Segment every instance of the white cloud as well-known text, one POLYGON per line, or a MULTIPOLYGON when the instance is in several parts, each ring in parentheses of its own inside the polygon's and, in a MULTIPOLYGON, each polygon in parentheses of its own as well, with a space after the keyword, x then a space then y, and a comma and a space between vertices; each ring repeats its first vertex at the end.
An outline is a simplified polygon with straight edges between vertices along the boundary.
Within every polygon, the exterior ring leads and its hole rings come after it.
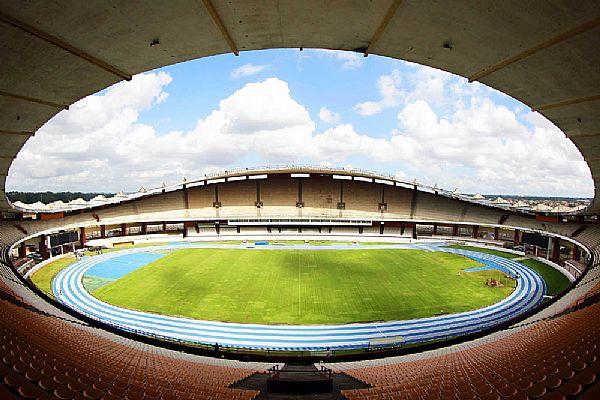
POLYGON ((318 115, 320 120, 325 123, 328 124, 337 124, 340 120, 340 115, 330 110, 326 107, 321 107, 321 108, 318 115))
POLYGON ((336 57, 341 63, 343 69, 356 69, 362 67, 363 63, 363 56, 353 52, 341 51, 336 52, 336 57))
POLYGON ((135 76, 131 82, 122 82, 102 93, 83 99, 48 122, 26 145, 14 162, 8 182, 8 189, 29 190, 134 190, 141 186, 152 187, 164 182, 177 182, 183 177, 197 177, 207 172, 231 167, 251 156, 267 163, 311 162, 341 165, 375 163, 385 165, 403 179, 413 179, 451 189, 458 186, 463 192, 493 192, 539 194, 592 194, 592 185, 589 169, 574 145, 554 126, 539 114, 524 111, 520 114, 483 96, 485 90, 446 78, 435 71, 423 84, 402 88, 400 74, 393 71, 378 81, 379 100, 363 107, 398 107, 397 126, 387 137, 373 137, 359 132, 350 124, 337 125, 340 116, 323 106, 319 113, 319 119, 334 126, 318 133, 306 107, 295 100, 286 82, 275 78, 247 84, 219 102, 218 107, 187 130, 159 134, 154 127, 139 122, 139 113, 167 100, 171 77, 164 73, 149 73, 135 76), (449 112, 442 112, 433 105, 440 102, 456 102, 457 106, 449 112))
POLYGON ((250 76, 257 74, 263 71, 269 65, 255 65, 251 63, 247 63, 235 69, 230 73, 230 77, 233 79, 250 76))
POLYGON ((475 98, 469 107, 455 111, 449 118, 439 118, 427 102, 420 100, 410 103, 398 113, 399 129, 390 140, 391 146, 410 153, 410 168, 429 184, 437 183, 442 187, 460 187, 464 191, 481 192, 542 194, 546 193, 567 194, 591 194, 591 178, 589 170, 578 151, 559 129, 537 113, 529 113, 526 117, 534 127, 530 129, 518 121, 514 112, 505 107, 497 105, 485 98, 475 98))
POLYGON ((364 62, 364 56, 359 53, 348 51, 337 50, 317 49, 310 50, 322 56, 334 58, 335 60, 339 61, 342 69, 347 70, 351 70, 361 68, 364 62))
POLYGON ((377 83, 377 89, 381 99, 377 101, 368 101, 356 104, 354 107, 355 112, 364 116, 369 116, 377 114, 385 108, 399 105, 403 97, 406 96, 401 87, 402 80, 398 69, 394 69, 390 74, 379 76, 377 83))
POLYGON ((159 135, 154 127, 138 122, 139 113, 165 100, 168 96, 165 90, 172 78, 164 73, 150 73, 135 76, 131 82, 119 83, 101 94, 90 96, 76 103, 67 111, 62 112, 46 124, 25 146, 14 163, 9 178, 9 187, 21 190, 38 190, 42 188, 50 190, 133 190, 142 185, 147 187, 158 186, 162 181, 173 182, 180 181, 183 176, 199 176, 203 173, 230 166, 249 154, 257 154, 266 162, 296 159, 302 154, 305 143, 310 140, 315 128, 307 109, 292 99, 287 83, 273 77, 260 82, 247 84, 220 102, 218 107, 189 131, 174 131, 159 135))
POLYGON ((450 90, 457 96, 464 96, 473 95, 481 87, 476 84, 466 85, 457 82, 451 86, 447 85, 453 75, 444 71, 406 62, 405 65, 413 71, 405 74, 402 80, 400 69, 394 69, 388 74, 381 75, 377 81, 376 86, 380 99, 362 102, 355 105, 354 109, 359 115, 368 116, 377 114, 386 108, 391 108, 400 106, 416 100, 425 100, 433 104, 442 103, 445 99, 445 91, 450 90))

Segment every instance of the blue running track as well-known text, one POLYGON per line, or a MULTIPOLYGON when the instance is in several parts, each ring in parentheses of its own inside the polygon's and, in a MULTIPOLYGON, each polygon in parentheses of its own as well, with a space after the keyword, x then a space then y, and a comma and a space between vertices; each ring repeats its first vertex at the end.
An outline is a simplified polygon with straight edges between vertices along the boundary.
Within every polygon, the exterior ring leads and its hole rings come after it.
MULTIPOLYGON (((159 315, 121 308, 98 300, 84 289, 82 279, 87 270, 101 263, 124 256, 193 247, 209 247, 206 245, 170 245, 130 249, 82 259, 60 272, 53 281, 53 291, 57 299, 67 306, 92 318, 118 328, 151 336, 163 337, 191 343, 212 344, 216 343, 228 347, 260 349, 295 350, 352 349, 368 347, 372 340, 401 337, 402 344, 423 342, 476 332, 511 319, 535 307, 541 302, 546 290, 545 283, 539 274, 518 262, 489 254, 432 245, 412 245, 412 247, 432 251, 444 251, 459 254, 480 262, 489 268, 494 268, 518 277, 516 290, 502 301, 487 307, 466 312, 436 317, 409 320, 337 325, 267 325, 218 322, 159 315)), ((297 246, 273 247, 273 251, 305 247, 297 246)), ((397 245, 382 245, 368 248, 402 248, 397 245)), ((324 246, 329 250, 336 247, 324 246)), ((317 246, 306 247, 314 250, 317 246)), ((261 249, 271 247, 261 245, 261 249)), ((351 250, 351 246, 342 247, 351 250)))

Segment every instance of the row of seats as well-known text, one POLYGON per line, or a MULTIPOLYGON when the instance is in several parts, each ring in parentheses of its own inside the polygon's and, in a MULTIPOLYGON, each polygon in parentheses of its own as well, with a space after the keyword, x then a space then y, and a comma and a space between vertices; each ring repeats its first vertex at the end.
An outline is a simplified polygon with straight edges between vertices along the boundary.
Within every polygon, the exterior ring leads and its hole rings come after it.
POLYGON ((374 386, 373 388, 350 391, 343 393, 349 399, 416 399, 444 399, 448 398, 465 399, 527 399, 532 398, 564 399, 581 395, 596 383, 600 372, 600 344, 598 340, 600 333, 600 322, 597 317, 600 310, 600 304, 597 303, 582 310, 577 310, 563 316, 541 322, 501 339, 468 349, 457 349, 445 355, 412 362, 400 363, 382 366, 352 369, 344 369, 346 373, 374 386))

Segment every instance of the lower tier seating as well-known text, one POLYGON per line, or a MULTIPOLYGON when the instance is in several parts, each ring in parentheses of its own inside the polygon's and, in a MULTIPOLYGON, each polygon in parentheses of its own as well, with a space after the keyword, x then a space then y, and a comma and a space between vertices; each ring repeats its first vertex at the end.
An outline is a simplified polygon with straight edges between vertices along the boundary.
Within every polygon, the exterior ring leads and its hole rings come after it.
MULTIPOLYGON (((82 322, 63 318, 56 314, 42 311, 22 298, 14 295, 16 291, 23 292, 24 288, 13 288, 19 283, 3 281, 0 289, 0 399, 73 399, 134 399, 151 398, 174 399, 253 399, 259 392, 227 388, 232 384, 257 371, 266 370, 267 364, 247 363, 193 356, 163 349, 117 336, 89 326, 82 322)), ((0 266, 3 271, 6 276, 6 266, 0 266)))

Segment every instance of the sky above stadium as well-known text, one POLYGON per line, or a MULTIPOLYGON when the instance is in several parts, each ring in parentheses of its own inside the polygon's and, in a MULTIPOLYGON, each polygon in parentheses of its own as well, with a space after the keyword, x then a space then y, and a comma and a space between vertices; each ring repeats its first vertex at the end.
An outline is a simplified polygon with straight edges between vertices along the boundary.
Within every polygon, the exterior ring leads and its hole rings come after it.
POLYGON ((227 54, 170 66, 135 76, 131 82, 124 82, 81 100, 49 121, 25 146, 13 164, 7 182, 7 189, 26 191, 59 190, 112 192, 137 190, 142 186, 149 188, 201 177, 204 173, 240 167, 289 164, 321 164, 365 169, 393 174, 401 179, 419 182, 465 193, 492 193, 565 196, 592 196, 593 184, 589 168, 576 148, 561 131, 539 114, 513 99, 484 85, 438 70, 398 60, 339 51, 286 49, 246 52, 237 57, 227 54))

